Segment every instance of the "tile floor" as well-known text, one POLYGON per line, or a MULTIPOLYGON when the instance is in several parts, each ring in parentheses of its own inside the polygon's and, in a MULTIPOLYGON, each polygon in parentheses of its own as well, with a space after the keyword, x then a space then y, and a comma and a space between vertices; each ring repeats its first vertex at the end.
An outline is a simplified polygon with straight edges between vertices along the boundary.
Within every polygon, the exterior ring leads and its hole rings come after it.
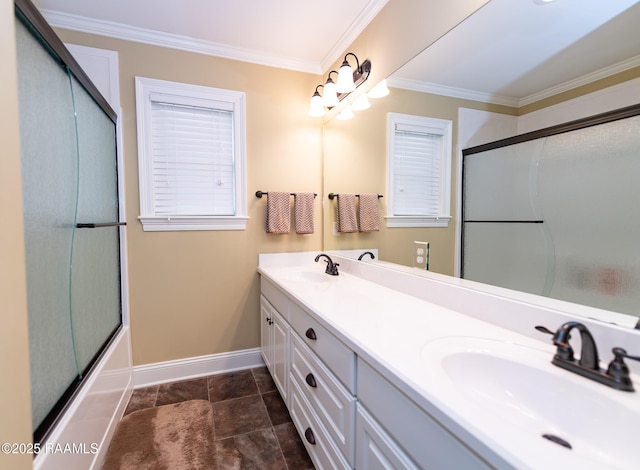
POLYGON ((313 469, 314 467, 294 426, 287 410, 266 367, 252 369, 178 382, 157 385, 134 390, 124 415, 138 410, 195 399, 210 400, 214 416, 216 458, 219 470, 232 469, 293 469, 298 470, 313 469))

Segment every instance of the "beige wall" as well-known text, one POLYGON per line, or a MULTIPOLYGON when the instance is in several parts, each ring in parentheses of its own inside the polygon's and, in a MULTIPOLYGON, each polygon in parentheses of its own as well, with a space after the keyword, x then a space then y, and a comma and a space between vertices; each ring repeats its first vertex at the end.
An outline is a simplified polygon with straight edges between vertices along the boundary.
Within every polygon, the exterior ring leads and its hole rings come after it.
POLYGON ((308 103, 318 76, 170 49, 62 30, 59 34, 65 42, 118 51, 119 59, 124 148, 129 268, 130 310, 134 365, 144 364, 259 347, 259 279, 256 273, 258 252, 321 250, 322 245, 320 197, 316 201, 315 233, 310 236, 296 235, 294 230, 288 235, 266 235, 264 228, 266 198, 256 199, 255 190, 308 191, 320 193, 322 189, 322 148, 321 123, 307 116, 308 103), (248 214, 250 218, 246 231, 144 232, 138 220, 139 204, 134 76, 138 76, 242 91, 246 92, 248 214))
MULTIPOLYGON (((2 320, 0 331, 0 375, 2 379, 0 390, 0 443, 31 443, 31 415, 25 267, 19 137, 14 24, 14 9, 12 0, 0 0, 0 61, 3 65, 0 92, 0 109, 2 113, 2 125, 0 129, 0 140, 2 144, 2 170, 0 174, 0 203, 3 208, 0 236, 0 309, 2 320)), ((0 456, 0 468, 23 469, 31 468, 32 455, 13 455, 2 452, 0 456)))
MULTIPOLYGON (((308 103, 314 87, 323 80, 318 76, 64 30, 58 30, 64 42, 118 51, 119 59, 124 148, 128 234, 130 309, 134 365, 138 365, 259 347, 259 279, 256 273, 258 252, 322 250, 322 231, 321 196, 316 199, 316 232, 310 236, 299 235, 271 236, 264 232, 265 200, 253 197, 256 190, 311 191, 322 194, 322 122, 307 116, 308 103), (247 176, 249 224, 246 231, 144 233, 137 219, 139 212, 134 76, 140 76, 243 91, 247 94, 247 176)), ((370 57, 375 64, 372 79, 385 77, 488 0, 455 0, 444 4, 435 0, 391 0, 353 45, 361 58, 370 57)))
MULTIPOLYGON (((431 271, 454 275, 455 229, 454 221, 457 207, 455 180, 458 171, 457 159, 458 108, 463 107, 507 114, 515 114, 516 110, 512 108, 400 89, 391 89, 391 93, 382 99, 370 100, 372 107, 365 111, 357 112, 354 119, 348 121, 332 120, 324 125, 325 155, 325 194, 342 192, 353 193, 377 193, 386 196, 387 113, 391 112, 453 120, 453 140, 451 160, 451 214, 453 218, 447 228, 386 228, 384 219, 381 219, 380 232, 333 235, 333 224, 336 219, 336 201, 330 203, 324 217, 325 250, 368 248, 379 248, 380 259, 405 265, 412 265, 413 241, 429 241, 431 250, 431 271)), ((387 196, 380 199, 381 214, 386 214, 387 196)))
MULTIPOLYGON (((489 1, 489 0, 390 0, 344 53, 353 52, 362 60, 369 59, 372 63, 370 78, 325 117, 325 121, 329 120, 346 105, 350 103, 369 90, 376 84, 389 76, 431 44, 489 1)), ((327 70, 338 70, 343 57, 327 70)))

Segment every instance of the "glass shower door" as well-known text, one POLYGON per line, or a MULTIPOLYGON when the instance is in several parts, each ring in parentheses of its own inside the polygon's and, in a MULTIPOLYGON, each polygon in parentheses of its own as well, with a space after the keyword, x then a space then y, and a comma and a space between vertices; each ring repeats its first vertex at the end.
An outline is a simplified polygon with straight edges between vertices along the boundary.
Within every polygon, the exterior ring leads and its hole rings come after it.
POLYGON ((102 351, 121 325, 121 306, 119 226, 100 226, 118 221, 115 123, 91 97, 35 31, 20 18, 16 23, 23 192, 29 333, 33 438, 39 442, 52 427, 102 351), (96 228, 79 228, 79 224, 98 224, 96 228))
POLYGON ((116 141, 115 125, 97 106, 91 97, 74 78, 72 82, 75 107, 78 118, 77 126, 79 162, 76 225, 72 250, 71 302, 74 338, 79 368, 83 372, 121 323, 120 258, 118 197, 117 192, 116 141))
POLYGON ((462 276, 468 279, 608 310, 637 316, 640 303, 640 217, 640 137, 640 106, 632 106, 617 111, 465 150, 463 168, 463 237, 462 276))
POLYGON ((550 290, 553 282, 554 253, 537 192, 537 184, 540 157, 544 150, 545 140, 541 139, 492 150, 488 152, 467 156, 464 161, 464 190, 463 209, 464 225, 462 274, 464 278, 526 292, 543 295, 550 290))

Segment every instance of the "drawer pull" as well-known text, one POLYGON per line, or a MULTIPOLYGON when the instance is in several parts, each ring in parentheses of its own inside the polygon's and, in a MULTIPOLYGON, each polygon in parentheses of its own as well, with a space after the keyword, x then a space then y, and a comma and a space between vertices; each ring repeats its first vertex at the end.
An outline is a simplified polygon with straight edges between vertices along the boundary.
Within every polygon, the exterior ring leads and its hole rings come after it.
POLYGON ((315 340, 317 340, 317 336, 313 328, 310 328, 306 330, 305 335, 308 339, 315 340))
POLYGON ((316 443, 314 435, 312 430, 310 429, 312 428, 307 428, 304 434, 306 439, 310 444, 315 445, 316 443))
POLYGON ((306 383, 311 387, 315 388, 317 387, 317 383, 315 378, 312 373, 309 373, 305 378, 306 383))

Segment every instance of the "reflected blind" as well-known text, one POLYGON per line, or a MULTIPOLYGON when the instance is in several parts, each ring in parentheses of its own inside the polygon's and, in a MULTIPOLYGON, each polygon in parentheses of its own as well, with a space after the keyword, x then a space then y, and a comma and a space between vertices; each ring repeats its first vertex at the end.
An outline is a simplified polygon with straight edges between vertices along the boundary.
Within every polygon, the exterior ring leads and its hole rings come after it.
POLYGON ((155 216, 205 216, 236 215, 233 134, 233 111, 206 108, 152 101, 151 105, 152 117, 152 145, 153 203, 155 216))
POLYGON ((430 132, 426 127, 397 123, 395 129, 393 152, 393 181, 394 185, 393 206, 393 215, 402 216, 438 216, 440 207, 441 165, 441 157, 443 149, 443 135, 430 132))

